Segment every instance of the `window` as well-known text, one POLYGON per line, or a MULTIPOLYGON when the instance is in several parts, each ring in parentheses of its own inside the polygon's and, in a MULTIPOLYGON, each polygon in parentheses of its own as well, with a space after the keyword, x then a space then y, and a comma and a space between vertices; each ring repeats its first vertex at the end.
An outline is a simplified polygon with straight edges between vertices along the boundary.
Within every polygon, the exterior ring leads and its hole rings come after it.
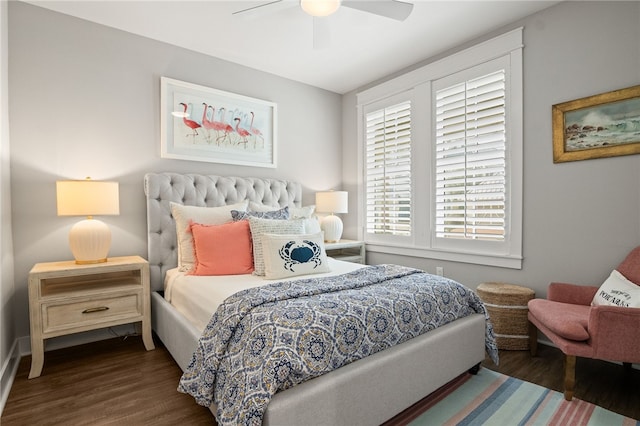
POLYGON ((436 113, 435 163, 435 226, 436 238, 470 239, 504 241, 505 234, 506 157, 505 69, 497 71, 435 91, 436 113))
POLYGON ((384 83, 358 94, 359 137, 361 141, 362 191, 359 199, 364 208, 360 219, 361 238, 368 243, 368 250, 382 252, 515 268, 521 268, 522 187, 522 29, 518 29, 384 83))
POLYGON ((411 231, 411 101, 402 102, 378 109, 366 114, 366 230, 368 234, 384 234, 402 236, 409 236, 411 231))

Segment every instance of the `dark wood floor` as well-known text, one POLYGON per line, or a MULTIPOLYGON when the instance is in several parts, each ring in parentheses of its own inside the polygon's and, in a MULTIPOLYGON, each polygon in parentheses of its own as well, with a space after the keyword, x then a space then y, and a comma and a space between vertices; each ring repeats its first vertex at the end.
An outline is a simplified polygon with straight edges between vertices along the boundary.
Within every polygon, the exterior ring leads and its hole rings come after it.
POLYGON ((19 369, 0 420, 2 426, 21 425, 69 425, 216 425, 209 410, 196 404, 192 397, 177 392, 176 388, 182 372, 166 349, 156 341, 156 350, 145 351, 141 337, 130 337, 124 340, 114 339, 53 351, 46 352, 43 372, 39 378, 27 379, 31 358, 26 356, 20 361, 19 369))
MULTIPOLYGON (((164 347, 156 339, 157 350, 146 352, 139 336, 125 339, 114 339, 45 353, 44 373, 39 378, 27 380, 31 357, 23 358, 0 421, 3 426, 21 425, 177 425, 215 425, 214 420, 208 409, 197 405, 191 397, 178 393, 176 389, 181 372, 164 347)), ((604 362, 578 359, 576 397, 636 419, 640 419, 640 370, 634 370, 628 376, 621 366, 604 362)), ((538 357, 531 359, 527 351, 502 351, 500 367, 496 367, 489 361, 485 361, 485 367, 557 390, 561 390, 562 355, 557 349, 540 345, 538 357)))

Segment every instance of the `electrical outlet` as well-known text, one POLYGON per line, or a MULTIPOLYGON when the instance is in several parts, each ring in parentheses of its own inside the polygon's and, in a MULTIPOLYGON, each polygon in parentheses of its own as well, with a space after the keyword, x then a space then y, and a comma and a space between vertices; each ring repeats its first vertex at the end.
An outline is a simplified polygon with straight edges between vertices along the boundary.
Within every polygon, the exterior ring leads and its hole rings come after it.
POLYGON ((444 276, 443 267, 438 266, 437 268, 436 266, 436 275, 440 276, 444 276))

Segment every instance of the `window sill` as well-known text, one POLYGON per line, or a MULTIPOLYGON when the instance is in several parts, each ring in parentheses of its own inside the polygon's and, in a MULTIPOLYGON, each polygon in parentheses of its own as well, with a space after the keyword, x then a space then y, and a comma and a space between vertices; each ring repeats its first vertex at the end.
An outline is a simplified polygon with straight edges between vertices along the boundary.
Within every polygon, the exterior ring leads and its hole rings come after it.
POLYGON ((423 248, 405 247, 388 245, 384 245, 373 243, 367 243, 367 252, 371 252, 407 256, 425 258, 448 261, 474 264, 514 269, 522 269, 522 256, 512 256, 488 254, 463 253, 423 248))

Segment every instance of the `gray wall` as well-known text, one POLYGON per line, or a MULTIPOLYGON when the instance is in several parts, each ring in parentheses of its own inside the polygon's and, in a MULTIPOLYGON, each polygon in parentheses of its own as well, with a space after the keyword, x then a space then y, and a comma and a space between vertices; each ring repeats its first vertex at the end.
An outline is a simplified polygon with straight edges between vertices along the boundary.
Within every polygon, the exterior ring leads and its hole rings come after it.
POLYGON ((341 97, 336 94, 214 58, 19 2, 9 2, 9 68, 12 154, 11 175, 16 288, 16 316, 18 336, 28 336, 27 275, 34 263, 72 258, 67 241, 68 230, 79 218, 56 217, 55 181, 61 179, 81 179, 87 176, 97 179, 113 179, 120 183, 120 215, 103 218, 113 232, 111 255, 146 254, 146 215, 143 190, 143 174, 149 171, 168 171, 280 178, 298 180, 303 184, 303 203, 313 204, 315 190, 340 187, 341 181, 341 97), (277 103, 278 109, 278 169, 273 169, 160 159, 160 75, 277 103))
MULTIPOLYGON (((489 35, 494 36, 515 27, 524 26, 524 169, 523 270, 514 270, 417 258, 368 253, 368 261, 372 263, 401 263, 435 272, 436 266, 443 266, 446 275, 473 288, 484 281, 505 281, 532 287, 540 297, 546 296, 546 288, 550 280, 600 285, 631 248, 640 245, 640 155, 556 164, 552 162, 551 105, 558 103, 640 84, 640 2, 564 2, 489 35)), ((357 163, 355 92, 343 96, 343 176, 345 189, 355 194, 357 178, 355 167, 357 163)), ((345 221, 345 231, 354 237, 357 233, 355 205, 352 201, 350 212, 345 221)), ((423 65, 437 58, 433 58, 411 68, 423 65)))
POLYGON ((9 136, 8 91, 8 37, 7 2, 0 2, 0 159, 0 413, 8 394, 10 383, 9 379, 16 364, 17 358, 17 353, 12 353, 12 348, 16 340, 16 332, 13 319, 14 313, 13 309, 15 289, 13 277, 13 260, 11 220, 10 178, 9 157, 10 153, 9 136))
MULTIPOLYGON (((66 239, 68 230, 76 219, 55 217, 55 181, 62 178, 117 179, 121 186, 121 216, 106 218, 114 233, 112 255, 146 254, 145 223, 142 177, 145 172, 165 170, 298 179, 305 185, 305 203, 312 203, 314 190, 341 187, 354 193, 356 180, 355 92, 341 96, 213 58, 72 18, 22 3, 9 2, 9 59, 13 231, 15 268, 15 306, 18 337, 28 335, 27 297, 26 286, 27 274, 34 262, 71 258, 66 239), (159 79, 162 75, 278 103, 280 156, 277 170, 159 159, 159 79)), ((565 2, 490 34, 486 38, 524 24, 524 77, 524 269, 515 270, 377 254, 367 256, 372 263, 395 262, 432 270, 443 265, 445 274, 472 287, 484 281, 507 281, 530 286, 542 297, 550 280, 600 284, 628 250, 640 243, 640 155, 557 164, 552 163, 550 108, 552 104, 640 84, 640 2, 565 2)), ((346 236, 357 235, 355 197, 350 197, 350 213, 344 216, 346 236)), ((437 58, 432 58, 411 68, 415 69, 437 58)))

